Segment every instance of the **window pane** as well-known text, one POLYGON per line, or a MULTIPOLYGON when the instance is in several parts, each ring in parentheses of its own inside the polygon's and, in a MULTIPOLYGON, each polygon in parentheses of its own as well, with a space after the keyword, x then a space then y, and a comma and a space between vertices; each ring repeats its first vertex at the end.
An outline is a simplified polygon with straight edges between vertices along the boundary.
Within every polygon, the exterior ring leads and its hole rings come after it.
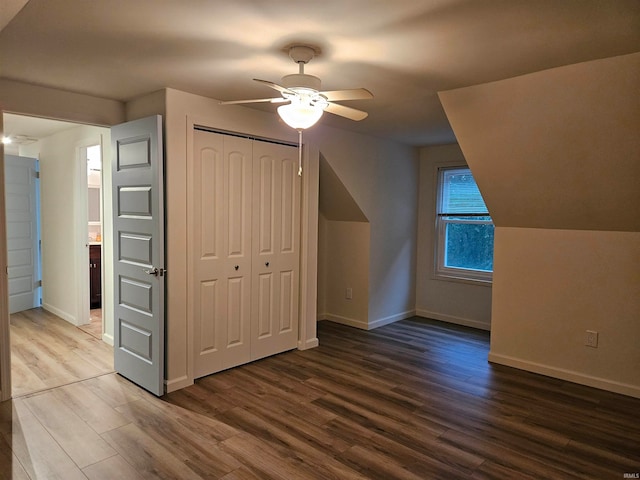
POLYGON ((444 262, 444 267, 455 268, 460 268, 487 271, 493 271, 494 226, 490 224, 468 223, 450 223, 446 225, 446 232, 444 262))
POLYGON ((440 213, 488 213, 487 209, 474 179, 469 169, 448 169, 443 171, 440 209, 440 213))

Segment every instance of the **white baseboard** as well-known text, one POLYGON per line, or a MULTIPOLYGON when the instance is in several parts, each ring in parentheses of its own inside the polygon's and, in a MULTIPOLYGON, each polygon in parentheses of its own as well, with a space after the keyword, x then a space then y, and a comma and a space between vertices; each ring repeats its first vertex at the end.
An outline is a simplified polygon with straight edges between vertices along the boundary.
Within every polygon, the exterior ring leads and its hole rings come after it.
POLYGON ((489 353, 488 358, 489 362, 507 366, 575 383, 633 397, 640 398, 640 386, 627 384, 589 375, 574 371, 555 367, 500 354, 489 353))
POLYGON ((76 317, 53 306, 44 302, 42 305, 43 309, 57 316, 74 325, 74 326, 78 326, 78 323, 76 317))
POLYGON ((371 322, 335 315, 329 313, 318 315, 318 320, 326 320, 345 325, 365 330, 370 330, 414 316, 417 313, 413 310, 397 314, 371 321, 371 322))
POLYGON ((170 393, 189 386, 193 385, 194 383, 193 379, 189 379, 186 375, 176 379, 165 381, 166 393, 170 393))
POLYGON ((111 346, 114 346, 114 339, 112 335, 109 335, 105 333, 102 336, 102 341, 106 343, 111 346))
POLYGON ((392 323, 412 317, 416 315, 416 310, 411 310, 407 311, 382 318, 369 322, 369 330, 373 329, 392 323))
POLYGON ((305 350, 317 347, 319 344, 318 338, 314 338, 312 339, 308 339, 304 341, 298 341, 298 349, 301 350, 305 350))
POLYGON ((416 310, 416 315, 422 317, 431 319, 455 324, 484 330, 489 331, 490 329, 490 324, 489 324, 475 320, 445 314, 419 309, 416 310))
POLYGON ((324 316, 324 320, 326 320, 345 325, 365 330, 368 330, 368 322, 364 321, 327 313, 324 316))
POLYGON ((327 315, 329 314, 323 313, 318 313, 317 316, 317 321, 323 321, 328 320, 327 315))

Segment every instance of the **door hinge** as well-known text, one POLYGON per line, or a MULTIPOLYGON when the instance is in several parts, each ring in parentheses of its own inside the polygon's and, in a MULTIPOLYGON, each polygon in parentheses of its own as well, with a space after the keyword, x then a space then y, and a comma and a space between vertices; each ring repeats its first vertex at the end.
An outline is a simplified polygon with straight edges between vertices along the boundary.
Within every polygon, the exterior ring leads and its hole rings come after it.
POLYGON ((36 288, 38 287, 42 287, 42 280, 39 280, 35 282, 35 286, 36 288))
POLYGON ((38 179, 40 178, 40 173, 39 171, 35 171, 34 174, 35 178, 38 179))

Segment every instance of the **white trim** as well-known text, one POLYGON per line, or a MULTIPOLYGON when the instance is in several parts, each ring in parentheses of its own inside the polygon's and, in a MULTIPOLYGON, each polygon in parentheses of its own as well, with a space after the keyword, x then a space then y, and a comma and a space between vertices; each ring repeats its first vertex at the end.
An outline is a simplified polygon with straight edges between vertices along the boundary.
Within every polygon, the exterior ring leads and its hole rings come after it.
POLYGON ((416 315, 421 317, 469 327, 489 331, 491 328, 490 324, 476 320, 445 314, 430 311, 421 309, 416 309, 416 315))
POLYGON ((194 379, 189 379, 186 375, 169 381, 165 380, 165 393, 170 393, 186 387, 188 387, 194 384, 194 379))
POLYGON ((47 303, 43 303, 42 308, 47 311, 59 317, 77 327, 79 324, 77 320, 73 315, 59 309, 47 303))
POLYGON ((415 316, 416 312, 413 310, 403 312, 371 321, 365 321, 341 316, 328 313, 317 315, 318 320, 326 320, 364 330, 370 330, 405 319, 415 316))
POLYGON ((640 398, 640 386, 623 383, 570 370, 568 370, 504 355, 489 352, 488 358, 489 362, 507 366, 543 375, 604 390, 637 398, 640 398))
MULTIPOLYGON (((0 401, 4 401, 11 398, 11 358, 8 297, 8 285, 6 239, 6 228, 4 174, 4 147, 0 145, 0 239, 2 239, 2 248, 0 248, 0 300, 2 298, 0 310, 0 401)), ((2 110, 0 110, 0 134, 2 130, 2 110)))
POLYGON ((389 324, 412 317, 416 315, 416 310, 410 310, 375 320, 371 321, 370 320, 368 329, 370 330, 389 324))
POLYGON ((369 328, 368 322, 356 319, 354 319, 337 315, 329 314, 329 313, 324 315, 324 320, 330 321, 332 322, 341 324, 364 330, 368 330, 369 328))
MULTIPOLYGON (((114 339, 113 335, 110 335, 106 333, 103 333, 102 336, 102 341, 106 343, 111 346, 114 346, 114 339)), ((104 326, 104 322, 103 320, 103 324, 104 326)))
POLYGON ((312 339, 307 339, 303 341, 301 339, 298 343, 298 350, 305 350, 317 347, 319 346, 319 342, 317 337, 312 339))

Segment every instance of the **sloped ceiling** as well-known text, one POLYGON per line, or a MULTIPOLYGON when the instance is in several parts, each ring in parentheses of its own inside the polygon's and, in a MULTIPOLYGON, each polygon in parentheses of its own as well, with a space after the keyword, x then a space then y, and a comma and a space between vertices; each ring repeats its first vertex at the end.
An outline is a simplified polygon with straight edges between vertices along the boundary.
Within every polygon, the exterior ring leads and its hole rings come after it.
MULTIPOLYGON (((0 20, 12 18, 0 33, 0 77, 99 97, 123 101, 167 87, 222 100, 266 97, 274 92, 251 80, 255 77, 278 82, 282 76, 298 71, 284 50, 291 43, 314 44, 322 53, 307 66, 306 72, 322 78, 324 90, 364 87, 374 92, 374 100, 350 102, 351 106, 369 111, 369 118, 355 123, 327 113, 321 121, 335 127, 393 139, 415 146, 453 142, 455 138, 437 96, 437 92, 493 81, 568 64, 640 51, 640 2, 636 0, 398 0, 394 1, 346 0, 303 1, 297 0, 102 0, 31 0, 20 10, 23 0, 2 0, 0 20)), ((258 104, 251 107, 275 112, 275 106, 258 104)))
POLYGON ((368 220, 343 183, 323 156, 321 154, 319 169, 320 182, 319 199, 319 209, 322 214, 327 220, 336 221, 368 222, 368 220))
POLYGON ((462 149, 476 179, 496 226, 640 232, 640 85, 640 53, 562 67, 501 81, 441 93, 440 97, 462 149))

